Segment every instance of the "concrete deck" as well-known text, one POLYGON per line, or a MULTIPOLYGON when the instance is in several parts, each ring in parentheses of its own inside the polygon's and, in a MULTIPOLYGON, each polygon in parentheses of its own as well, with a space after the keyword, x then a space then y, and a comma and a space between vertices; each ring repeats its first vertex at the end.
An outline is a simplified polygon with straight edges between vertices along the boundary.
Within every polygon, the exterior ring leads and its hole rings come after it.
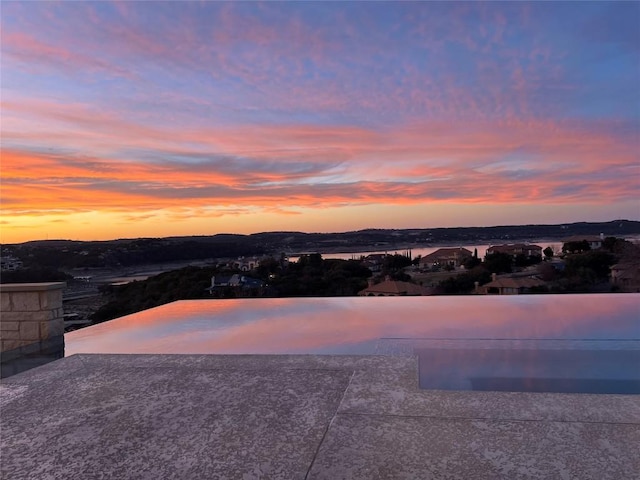
POLYGON ((2 479, 96 479, 100 478, 143 479, 403 479, 628 479, 640 477, 640 396, 607 395, 431 391, 418 390, 417 359, 409 357, 345 356, 83 355, 75 355, 5 379, 0 386, 1 467, 2 479))

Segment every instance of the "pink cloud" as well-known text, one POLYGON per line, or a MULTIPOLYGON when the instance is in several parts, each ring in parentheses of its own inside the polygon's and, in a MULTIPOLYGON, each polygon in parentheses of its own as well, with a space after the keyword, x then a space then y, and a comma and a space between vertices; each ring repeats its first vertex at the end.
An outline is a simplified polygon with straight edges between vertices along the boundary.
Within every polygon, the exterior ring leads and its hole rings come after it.
POLYGON ((10 32, 2 34, 3 52, 14 61, 19 61, 28 68, 36 71, 46 68, 54 69, 61 73, 70 68, 76 71, 89 71, 95 73, 102 72, 129 78, 133 78, 132 74, 126 69, 114 64, 103 61, 93 56, 78 53, 66 48, 43 42, 31 35, 20 32, 10 32))
POLYGON ((637 195, 638 183, 632 174, 639 158, 633 141, 616 135, 616 124, 539 120, 508 120, 485 124, 424 121, 382 129, 333 125, 241 125, 212 128, 168 128, 121 119, 115 112, 97 111, 89 105, 37 101, 3 102, 3 111, 9 112, 3 124, 3 204, 15 211, 80 208, 124 208, 133 201, 142 209, 166 209, 177 197, 191 209, 208 204, 283 208, 288 211, 317 205, 319 197, 325 205, 376 203, 406 204, 447 201, 467 203, 528 201, 538 203, 587 201, 594 198, 611 202, 637 195), (44 154, 6 147, 26 141, 39 142, 59 153, 44 154), (42 129, 21 128, 35 121, 42 129))

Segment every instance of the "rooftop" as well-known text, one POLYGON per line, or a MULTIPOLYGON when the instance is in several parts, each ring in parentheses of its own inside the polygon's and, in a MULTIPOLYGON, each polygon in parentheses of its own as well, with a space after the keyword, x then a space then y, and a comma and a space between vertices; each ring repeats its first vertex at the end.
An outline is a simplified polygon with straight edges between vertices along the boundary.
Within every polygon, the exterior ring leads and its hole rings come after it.
POLYGON ((607 479, 634 478, 640 470, 637 446, 640 442, 640 396, 419 390, 416 357, 297 355, 101 355, 77 354, 3 380, 0 387, 2 406, 2 479, 99 478, 156 479, 266 478, 297 479, 453 478, 469 479, 530 478, 588 478, 607 479))
POLYGON ((483 288, 490 288, 494 287, 499 288, 519 288, 524 287, 528 288, 543 285, 546 283, 544 281, 532 278, 526 277, 502 277, 483 285, 483 288))
POLYGON ((358 295, 365 296, 369 295, 373 296, 378 295, 418 296, 429 295, 433 293, 432 289, 408 282, 392 280, 385 280, 377 284, 371 285, 359 292, 358 295))

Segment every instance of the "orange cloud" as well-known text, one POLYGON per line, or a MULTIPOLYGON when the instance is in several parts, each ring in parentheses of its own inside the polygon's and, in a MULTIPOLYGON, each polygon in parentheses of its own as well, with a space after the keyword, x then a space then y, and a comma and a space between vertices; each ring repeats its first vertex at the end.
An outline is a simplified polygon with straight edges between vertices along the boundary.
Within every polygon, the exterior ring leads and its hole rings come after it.
MULTIPOLYGON (((98 132, 78 141, 85 151, 102 151, 102 157, 84 155, 79 150, 68 153, 48 153, 2 148, 3 209, 9 214, 91 209, 117 211, 135 207, 140 210, 172 210, 178 200, 182 208, 221 207, 256 207, 287 210, 322 205, 374 203, 405 204, 442 201, 503 203, 524 200, 537 203, 586 201, 597 195, 600 201, 613 201, 637 194, 638 184, 630 175, 637 170, 637 153, 631 144, 623 142, 605 130, 598 133, 579 125, 566 125, 549 122, 508 122, 479 126, 423 122, 387 131, 350 127, 298 125, 227 127, 209 131, 185 129, 169 133, 161 127, 139 126, 107 114, 95 117, 82 106, 70 106, 54 114, 55 104, 31 104, 38 116, 62 119, 72 125, 89 123, 98 132), (114 134, 120 143, 110 147, 98 139, 102 131, 105 139, 114 134)), ((8 131, 7 144, 25 139, 8 131)), ((73 127, 60 143, 69 145, 74 134, 73 127)), ((18 109, 14 103, 7 104, 10 111, 18 109)))

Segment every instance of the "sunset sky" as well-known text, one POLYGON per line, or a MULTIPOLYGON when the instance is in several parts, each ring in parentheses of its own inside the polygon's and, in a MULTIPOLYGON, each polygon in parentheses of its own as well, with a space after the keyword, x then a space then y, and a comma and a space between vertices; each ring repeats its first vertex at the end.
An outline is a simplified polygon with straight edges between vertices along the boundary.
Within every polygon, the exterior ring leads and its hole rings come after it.
POLYGON ((8 243, 47 238, 98 239, 291 230, 326 232, 376 228, 418 228, 640 219, 640 2, 436 3, 334 2, 234 3, 194 2, 1 2, 1 242, 8 243))

